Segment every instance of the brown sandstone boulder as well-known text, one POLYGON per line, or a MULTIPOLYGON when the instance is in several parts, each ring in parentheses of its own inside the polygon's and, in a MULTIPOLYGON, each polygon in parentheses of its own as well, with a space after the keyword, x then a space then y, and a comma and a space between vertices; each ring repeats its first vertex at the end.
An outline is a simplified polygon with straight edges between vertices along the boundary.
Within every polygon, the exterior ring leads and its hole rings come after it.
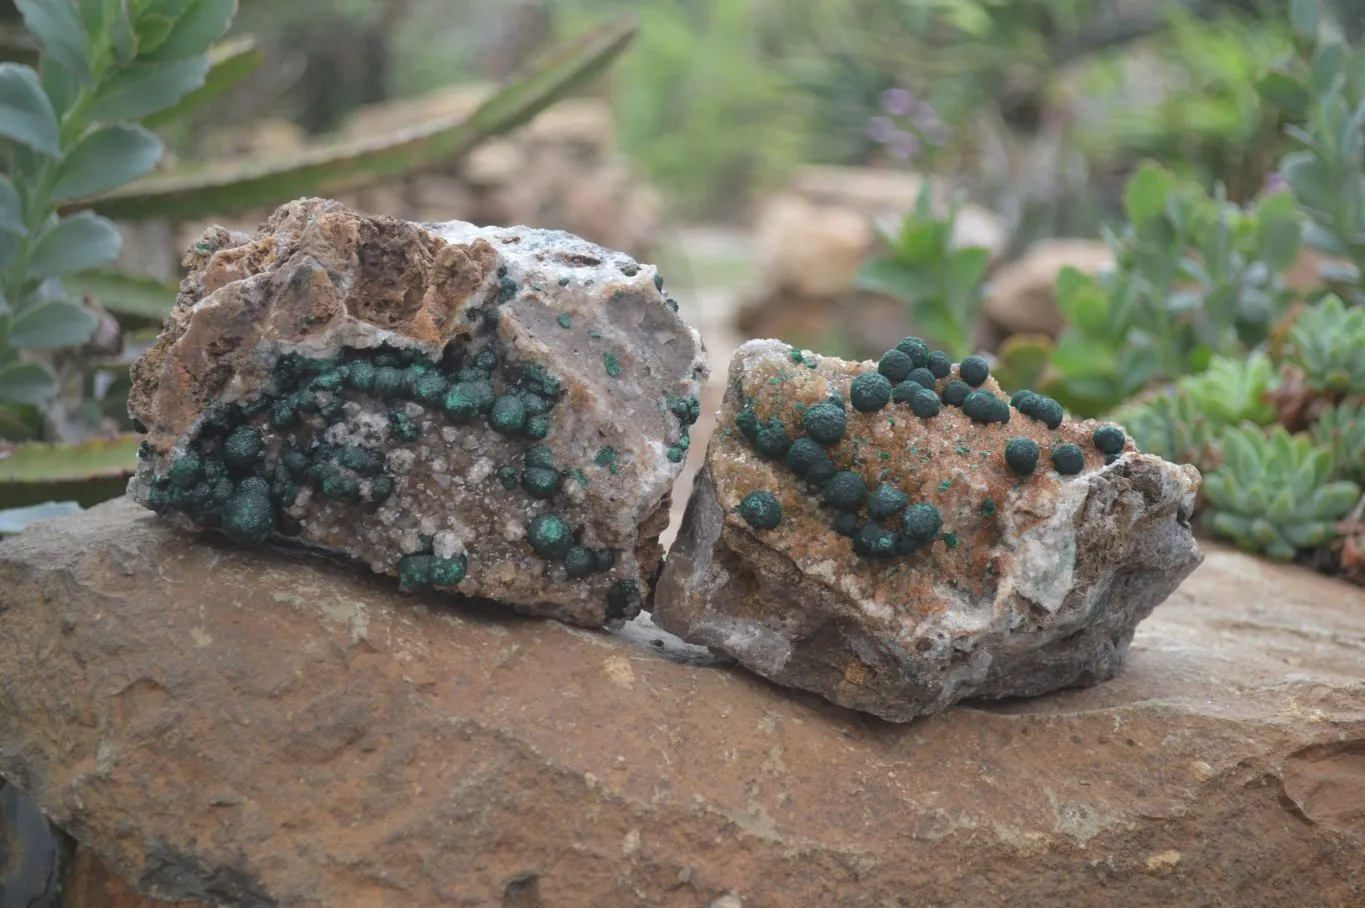
POLYGON ((1032 700, 962 706, 904 727, 881 723, 719 666, 640 622, 615 635, 402 596, 374 578, 297 554, 288 560, 179 535, 144 511, 120 501, 0 543, 0 773, 31 792, 54 820, 147 894, 223 906, 365 908, 443 906, 686 906, 922 906, 1229 906, 1358 906, 1365 863, 1365 592, 1317 575, 1214 548, 1203 565, 1137 633, 1130 659, 1110 683, 1032 700))

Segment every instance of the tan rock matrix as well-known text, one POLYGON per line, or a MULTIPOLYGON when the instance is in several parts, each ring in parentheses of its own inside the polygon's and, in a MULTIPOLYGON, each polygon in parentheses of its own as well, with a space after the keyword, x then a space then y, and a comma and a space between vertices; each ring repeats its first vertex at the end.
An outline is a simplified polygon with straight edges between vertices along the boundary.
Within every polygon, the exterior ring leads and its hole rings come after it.
POLYGON ((241 543, 259 543, 285 536, 356 559, 414 589, 435 588, 495 600, 520 611, 590 626, 636 615, 663 560, 657 538, 667 524, 671 487, 681 469, 707 368, 700 336, 681 320, 656 269, 559 231, 415 223, 357 214, 334 202, 303 200, 280 207, 254 236, 210 229, 186 257, 190 272, 156 345, 134 364, 130 410, 149 433, 130 492, 138 502, 191 528, 216 530, 241 543))
POLYGON ((1116 672, 1137 626, 1202 560, 1189 524, 1200 477, 1195 469, 1139 453, 1120 428, 1091 421, 1066 421, 1057 402, 1027 391, 1006 400, 984 361, 974 356, 955 364, 916 338, 907 338, 875 363, 853 363, 811 354, 775 341, 750 341, 733 356, 722 413, 654 601, 653 620, 690 642, 716 648, 778 684, 814 691, 839 704, 900 722, 938 711, 966 697, 1026 697, 1107 680, 1116 672))

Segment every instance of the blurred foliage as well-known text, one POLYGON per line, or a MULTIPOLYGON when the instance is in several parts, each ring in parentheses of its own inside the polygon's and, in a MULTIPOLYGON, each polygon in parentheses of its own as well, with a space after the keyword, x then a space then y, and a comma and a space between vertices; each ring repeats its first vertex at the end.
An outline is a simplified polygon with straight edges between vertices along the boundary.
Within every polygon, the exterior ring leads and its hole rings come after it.
POLYGON ((858 276, 858 284, 864 289, 893 296, 905 302, 911 321, 932 345, 959 359, 972 353, 971 332, 982 308, 982 282, 991 258, 987 248, 953 245, 959 203, 953 201, 944 217, 933 212, 933 185, 926 180, 917 199, 915 211, 903 219, 896 233, 880 231, 881 241, 888 251, 885 256, 868 261, 858 276))

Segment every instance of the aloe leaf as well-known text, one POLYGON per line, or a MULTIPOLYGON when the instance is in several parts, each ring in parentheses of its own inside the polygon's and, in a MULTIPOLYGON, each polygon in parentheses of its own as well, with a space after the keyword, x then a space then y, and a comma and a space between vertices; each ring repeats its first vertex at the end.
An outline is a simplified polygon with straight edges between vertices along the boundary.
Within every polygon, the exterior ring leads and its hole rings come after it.
POLYGON ((156 128, 181 119, 210 101, 226 93, 236 85, 251 76, 264 63, 264 55, 251 37, 241 37, 215 45, 209 52, 209 70, 203 85, 170 107, 144 118, 142 123, 150 128, 156 128))
POLYGON ((136 470, 137 452, 142 440, 141 435, 127 434, 117 437, 70 444, 22 444, 0 449, 0 499, 12 505, 31 504, 51 500, 73 500, 88 506, 119 496, 126 487, 127 479, 136 470))
POLYGON ((114 219, 193 218, 231 214, 272 206, 303 196, 333 196, 463 155, 484 140, 525 123, 569 91, 598 74, 629 45, 637 28, 633 17, 627 16, 612 22, 544 61, 523 77, 497 92, 468 117, 450 117, 379 139, 333 144, 284 161, 249 167, 229 166, 188 173, 164 172, 126 186, 86 203, 93 209, 114 219))
POLYGON ((177 283, 129 275, 109 270, 96 270, 62 278, 63 285, 72 296, 93 296, 104 309, 118 316, 125 316, 159 323, 170 311, 178 293, 177 283))
POLYGON ((81 505, 73 501, 49 501, 43 503, 24 507, 0 509, 0 536, 18 534, 30 525, 43 520, 75 515, 83 511, 81 505))

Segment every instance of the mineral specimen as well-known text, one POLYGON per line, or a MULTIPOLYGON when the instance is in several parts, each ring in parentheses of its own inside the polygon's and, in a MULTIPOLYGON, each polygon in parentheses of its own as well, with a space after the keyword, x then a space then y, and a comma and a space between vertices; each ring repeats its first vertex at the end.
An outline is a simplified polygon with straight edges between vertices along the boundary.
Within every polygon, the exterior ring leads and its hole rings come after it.
POLYGON ((874 386, 868 374, 901 381, 924 362, 943 363, 921 340, 909 337, 875 363, 849 363, 793 349, 776 341, 749 341, 731 362, 724 408, 653 602, 653 621, 690 642, 720 650, 767 678, 897 722, 939 711, 962 699, 1029 696, 1103 681, 1118 669, 1137 626, 1201 561, 1189 520, 1200 479, 1197 470, 1140 453, 1119 427, 1063 420, 1058 402, 1028 391, 1007 402, 985 361, 976 357, 934 372, 934 413, 907 395, 874 410, 844 402, 874 386), (763 439, 781 436, 782 452, 763 439))
POLYGON ((243 544, 285 536, 359 560, 411 590, 437 588, 492 599, 524 612, 594 627, 636 614, 663 562, 658 537, 667 524, 671 489, 700 410, 696 399, 707 372, 701 340, 668 303, 655 269, 562 232, 414 223, 356 214, 333 202, 302 200, 279 208, 254 237, 210 229, 186 258, 191 271, 154 347, 134 364, 130 411, 148 431, 130 493, 138 502, 190 528, 216 530, 243 544))

